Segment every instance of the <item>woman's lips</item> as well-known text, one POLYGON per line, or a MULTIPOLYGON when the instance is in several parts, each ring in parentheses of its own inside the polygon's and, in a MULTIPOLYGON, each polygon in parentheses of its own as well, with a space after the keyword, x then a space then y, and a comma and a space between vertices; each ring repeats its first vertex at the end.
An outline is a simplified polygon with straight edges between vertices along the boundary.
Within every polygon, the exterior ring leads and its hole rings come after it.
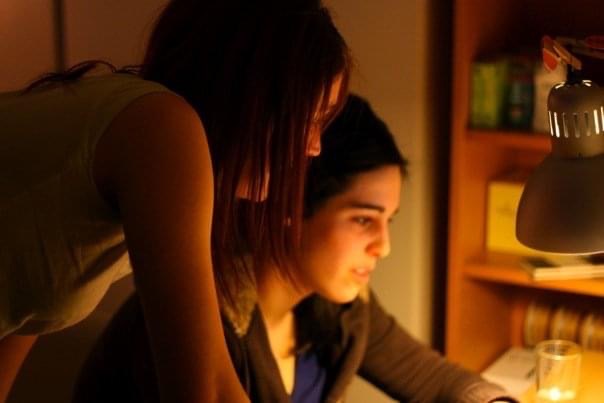
POLYGON ((361 282, 365 283, 369 281, 370 276, 373 269, 363 268, 356 268, 352 270, 352 271, 355 277, 361 282))

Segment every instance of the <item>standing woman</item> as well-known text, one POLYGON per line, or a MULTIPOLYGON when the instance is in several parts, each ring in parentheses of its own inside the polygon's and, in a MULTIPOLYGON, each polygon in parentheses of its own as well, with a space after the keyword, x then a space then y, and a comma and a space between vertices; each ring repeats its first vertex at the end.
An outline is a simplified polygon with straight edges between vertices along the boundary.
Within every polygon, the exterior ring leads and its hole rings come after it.
POLYGON ((63 73, 51 74, 21 92, 0 94, 0 365, 0 401, 4 400, 23 360, 38 335, 68 327, 90 314, 112 282, 132 270, 145 315, 162 401, 175 402, 246 401, 228 354, 219 315, 218 299, 232 300, 239 283, 245 283, 251 268, 241 259, 242 237, 256 241, 246 247, 254 263, 278 262, 284 276, 289 276, 300 229, 303 180, 307 158, 320 152, 320 132, 342 103, 347 87, 349 60, 347 47, 319 0, 231 0, 172 0, 157 20, 139 74, 121 73, 83 77, 99 63, 83 63, 63 73), (243 222, 236 222, 238 196, 262 201, 245 211, 243 222))
MULTIPOLYGON (((255 268, 253 281, 238 288, 238 298, 235 304, 221 304, 226 339, 233 364, 252 402, 289 403, 332 403, 346 401, 347 389, 357 374, 397 401, 429 403, 443 402, 474 403, 516 402, 501 388, 450 362, 435 351, 413 338, 381 305, 368 283, 381 258, 386 257, 391 249, 389 223, 399 208, 401 188, 407 165, 386 125, 362 98, 351 95, 342 111, 323 135, 323 152, 311 162, 307 177, 305 200, 305 215, 299 252, 300 259, 291 279, 280 276, 278 270, 270 265, 255 268)), ((88 358, 76 384, 73 403, 100 403, 118 401, 154 403, 159 401, 157 383, 142 312, 137 296, 133 295, 116 314, 88 358)))

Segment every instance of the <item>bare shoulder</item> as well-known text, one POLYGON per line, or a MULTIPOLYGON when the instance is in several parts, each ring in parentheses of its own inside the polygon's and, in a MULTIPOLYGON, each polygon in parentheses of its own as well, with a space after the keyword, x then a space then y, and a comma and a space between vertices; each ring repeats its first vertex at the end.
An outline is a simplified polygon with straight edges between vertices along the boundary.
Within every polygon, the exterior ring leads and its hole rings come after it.
POLYGON ((202 124, 196 111, 182 98, 174 94, 166 92, 156 92, 139 97, 118 114, 103 136, 109 142, 115 140, 118 144, 136 140, 136 136, 142 136, 148 140, 157 136, 157 141, 169 144, 178 140, 178 136, 184 136, 193 139, 206 136, 202 124))
POLYGON ((186 180, 186 174, 211 175, 210 157, 204 129, 198 114, 183 98, 171 93, 158 92, 145 95, 135 100, 117 115, 99 141, 96 151, 93 170, 96 184, 108 199, 113 199, 121 186, 128 186, 129 181, 137 178, 145 178, 150 181, 161 180, 162 175, 156 170, 161 167, 184 171, 179 173, 182 180, 186 180))
POLYGON ((188 102, 178 95, 168 92, 156 92, 142 96, 135 100, 119 114, 115 122, 119 126, 120 124, 129 123, 133 124, 148 123, 154 126, 159 124, 162 128, 165 124, 178 126, 184 124, 192 125, 201 124, 199 117, 194 109, 188 102))

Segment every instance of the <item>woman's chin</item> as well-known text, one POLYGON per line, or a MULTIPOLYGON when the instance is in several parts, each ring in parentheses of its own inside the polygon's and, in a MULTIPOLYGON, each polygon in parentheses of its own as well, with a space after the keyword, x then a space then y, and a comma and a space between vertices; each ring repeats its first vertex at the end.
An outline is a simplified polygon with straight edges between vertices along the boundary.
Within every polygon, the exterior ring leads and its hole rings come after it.
POLYGON ((340 290, 337 292, 319 293, 322 297, 334 303, 341 304, 345 304, 351 302, 358 297, 360 290, 357 288, 344 291, 340 290))

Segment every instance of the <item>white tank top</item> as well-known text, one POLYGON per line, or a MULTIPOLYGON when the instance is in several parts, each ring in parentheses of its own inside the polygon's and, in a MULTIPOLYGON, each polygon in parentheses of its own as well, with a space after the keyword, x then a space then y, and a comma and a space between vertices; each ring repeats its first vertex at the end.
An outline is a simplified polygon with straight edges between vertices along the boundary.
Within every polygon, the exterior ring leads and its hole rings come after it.
POLYGON ((10 333, 37 334, 55 331, 80 321, 93 310, 111 284, 131 271, 119 215, 105 203, 96 188, 92 178, 92 163, 97 142, 114 117, 136 98, 149 93, 168 90, 159 84, 125 73, 85 78, 73 83, 43 88, 24 94, 15 92, 0 94, 0 339, 10 333))

